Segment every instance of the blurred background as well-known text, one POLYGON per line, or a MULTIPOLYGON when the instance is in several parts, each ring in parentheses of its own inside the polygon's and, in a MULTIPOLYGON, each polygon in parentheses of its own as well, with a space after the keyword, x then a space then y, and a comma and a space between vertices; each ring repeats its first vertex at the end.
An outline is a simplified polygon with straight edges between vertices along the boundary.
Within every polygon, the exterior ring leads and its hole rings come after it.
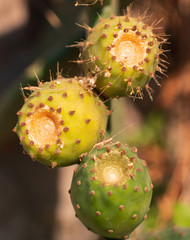
MULTIPOLYGON (((68 191, 70 187, 73 170, 76 166, 50 170, 38 163, 34 162, 27 156, 22 153, 22 148, 16 135, 12 131, 17 121, 16 113, 23 105, 23 94, 20 88, 29 85, 36 85, 35 72, 41 80, 49 81, 49 70, 55 78, 58 61, 64 77, 82 75, 82 69, 70 60, 78 60, 79 49, 65 47, 85 38, 85 30, 76 25, 86 23, 92 26, 97 17, 97 12, 101 13, 101 3, 89 7, 81 6, 75 7, 75 0, 0 0, 0 129, 0 239, 5 240, 89 240, 96 240, 98 237, 87 230, 76 217, 70 202, 68 191)), ((148 94, 144 91, 144 100, 133 100, 129 98, 114 100, 111 105, 113 112, 111 119, 111 133, 115 141, 119 140, 138 147, 139 156, 148 162, 149 170, 155 188, 150 212, 146 221, 138 227, 137 232, 145 232, 164 227, 172 224, 185 227, 190 226, 190 98, 190 0, 114 0, 118 5, 118 14, 122 14, 128 4, 133 3, 132 16, 136 16, 146 10, 151 15, 146 21, 149 25, 156 20, 163 19, 158 26, 164 27, 156 29, 157 34, 167 34, 169 45, 164 45, 164 50, 170 50, 163 59, 169 62, 167 73, 168 77, 158 76, 159 81, 163 87, 158 87, 152 79, 150 85, 154 90, 153 101, 150 100, 148 94)), ((108 0, 103 3, 107 4, 108 0)))

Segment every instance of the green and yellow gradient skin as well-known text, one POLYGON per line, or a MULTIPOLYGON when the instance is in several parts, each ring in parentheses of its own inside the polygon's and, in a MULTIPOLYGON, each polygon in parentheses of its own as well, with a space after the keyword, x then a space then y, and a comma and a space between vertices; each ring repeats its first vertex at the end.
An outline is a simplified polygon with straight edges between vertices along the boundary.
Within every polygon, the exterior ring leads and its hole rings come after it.
POLYGON ((90 150, 97 142, 101 140, 106 129, 107 119, 107 111, 105 106, 97 96, 89 89, 85 85, 86 78, 72 78, 74 79, 59 78, 59 79, 49 82, 43 84, 34 91, 29 97, 27 101, 18 113, 19 116, 15 131, 18 135, 25 151, 27 153, 34 159, 48 166, 67 166, 76 163, 78 160, 79 155, 90 150))
POLYGON ((145 162, 145 161, 139 159, 136 153, 136 148, 131 149, 126 145, 118 144, 108 144, 103 146, 97 144, 89 154, 83 158, 81 163, 74 173, 71 188, 71 200, 77 216, 88 229, 97 234, 105 238, 124 239, 146 218, 152 195, 152 186, 145 162))
POLYGON ((156 37, 152 31, 152 27, 148 26, 138 19, 126 16, 119 16, 115 17, 112 17, 108 19, 102 19, 94 28, 90 29, 87 40, 83 48, 82 57, 84 61, 83 66, 85 74, 97 75, 96 87, 105 97, 120 97, 128 95, 137 96, 141 94, 141 90, 146 87, 148 89, 148 84, 151 78, 153 78, 158 66, 159 58, 159 44, 156 37))

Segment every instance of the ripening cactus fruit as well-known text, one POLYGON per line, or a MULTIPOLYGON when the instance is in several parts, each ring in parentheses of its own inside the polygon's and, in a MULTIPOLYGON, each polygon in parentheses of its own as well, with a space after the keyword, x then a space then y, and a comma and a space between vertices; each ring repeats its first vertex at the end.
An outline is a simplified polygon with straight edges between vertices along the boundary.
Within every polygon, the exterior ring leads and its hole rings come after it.
POLYGON ((94 144, 101 140, 106 129, 107 119, 107 111, 103 102, 92 92, 90 80, 86 78, 72 78, 68 79, 64 78, 58 78, 56 80, 44 83, 38 87, 28 88, 34 90, 34 91, 29 97, 20 111, 17 113, 19 117, 18 122, 14 130, 18 135, 25 151, 32 158, 48 166, 65 166, 77 163, 79 155, 90 150, 94 144))
POLYGON ((159 86, 159 83, 156 79, 155 72, 159 71, 164 74, 164 70, 160 66, 166 67, 159 56, 163 53, 164 50, 160 48, 166 40, 162 38, 158 40, 158 36, 153 33, 153 27, 143 23, 140 17, 136 19, 127 15, 125 16, 114 16, 107 19, 100 19, 100 22, 93 28, 85 26, 88 32, 87 41, 78 45, 82 47, 82 59, 77 62, 82 63, 85 73, 90 75, 97 76, 96 85, 97 89, 107 98, 120 97, 128 95, 139 98, 143 98, 142 89, 145 88, 152 99, 151 90, 149 86, 150 79, 153 78, 159 86))
POLYGON ((181 228, 175 227, 171 227, 166 229, 159 231, 161 232, 158 232, 150 237, 146 238, 146 240, 189 240, 190 238, 190 228, 181 228))
POLYGON ((118 142, 114 144, 110 143, 105 144, 101 143, 95 145, 93 149, 87 155, 83 157, 82 161, 78 168, 75 170, 71 186, 70 194, 72 203, 76 212, 77 216, 88 229, 97 234, 105 238, 113 239, 119 239, 128 238, 128 236, 147 216, 152 195, 152 190, 153 186, 147 170, 146 162, 138 158, 136 148, 130 148, 126 145, 121 144, 118 142))

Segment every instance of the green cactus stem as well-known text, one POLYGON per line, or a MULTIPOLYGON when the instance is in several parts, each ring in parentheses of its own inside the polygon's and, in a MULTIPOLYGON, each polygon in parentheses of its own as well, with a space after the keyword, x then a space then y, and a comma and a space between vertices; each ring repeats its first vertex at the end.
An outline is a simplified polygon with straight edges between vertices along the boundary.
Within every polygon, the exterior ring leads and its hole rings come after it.
POLYGON ((108 111, 103 103, 92 91, 92 79, 82 78, 75 78, 67 79, 61 77, 55 80, 41 84, 37 87, 31 87, 27 88, 34 91, 29 97, 20 111, 18 111, 18 122, 14 130, 18 135, 25 151, 31 158, 51 167, 60 166, 65 166, 77 163, 79 155, 90 150, 94 144, 101 140, 106 129, 108 111))
POLYGON ((85 74, 97 76, 96 85, 98 91, 102 93, 105 97, 109 98, 126 96, 127 95, 138 98, 143 98, 142 88, 145 88, 152 99, 151 90, 149 86, 150 79, 153 78, 159 86, 159 83, 155 76, 155 72, 158 71, 164 74, 164 70, 159 66, 163 66, 163 60, 159 57, 163 52, 162 46, 166 39, 161 39, 153 33, 153 26, 149 26, 143 22, 141 18, 133 18, 128 15, 124 16, 115 16, 105 19, 100 18, 100 22, 93 28, 87 27, 88 35, 87 40, 83 43, 79 44, 82 48, 82 54, 81 61, 85 74))
POLYGON ((121 144, 118 142, 106 144, 102 143, 96 144, 89 154, 84 157, 80 165, 75 171, 72 182, 71 189, 71 200, 77 216, 88 229, 97 234, 105 238, 112 239, 119 239, 128 238, 129 235, 147 216, 152 195, 152 190, 153 186, 150 179, 145 161, 138 158, 136 148, 130 148, 126 145, 121 144))
POLYGON ((150 240, 189 240, 190 238, 190 228, 182 228, 178 227, 174 226, 176 227, 171 227, 160 231, 153 235, 145 239, 150 240))

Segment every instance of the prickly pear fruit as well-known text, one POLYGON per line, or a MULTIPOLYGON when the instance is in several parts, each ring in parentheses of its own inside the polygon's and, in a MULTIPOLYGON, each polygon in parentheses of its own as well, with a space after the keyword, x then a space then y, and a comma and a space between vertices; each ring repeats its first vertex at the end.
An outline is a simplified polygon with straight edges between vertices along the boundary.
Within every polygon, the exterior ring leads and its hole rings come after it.
POLYGON ((185 228, 171 227, 166 229, 159 231, 161 232, 158 232, 152 236, 148 238, 145 239, 150 240, 189 240, 190 238, 190 228, 185 228))
POLYGON ((73 78, 69 79, 63 78, 57 78, 59 79, 49 82, 43 83, 38 87, 30 88, 31 90, 35 89, 22 108, 18 113, 19 117, 15 130, 19 137, 25 151, 34 159, 48 166, 65 166, 77 163, 79 155, 90 150, 94 144, 98 142, 101 138, 106 129, 107 117, 107 111, 105 106, 103 103, 91 90, 89 79, 83 78, 73 78))
POLYGON ((151 98, 151 92, 148 83, 152 77, 158 83, 155 77, 156 70, 163 72, 163 71, 158 65, 162 59, 158 57, 164 51, 159 49, 159 45, 163 43, 163 39, 159 42, 156 35, 152 32, 153 26, 149 26, 143 23, 140 18, 135 19, 127 15, 128 16, 122 16, 112 17, 108 19, 101 19, 99 23, 94 28, 86 27, 88 31, 88 36, 87 40, 84 44, 80 43, 83 47, 82 58, 82 65, 86 74, 96 75, 97 77, 96 85, 98 90, 106 97, 112 97, 130 95, 136 97, 142 98, 142 94, 141 90, 145 87, 148 92, 151 98))
POLYGON ((119 142, 114 144, 110 143, 108 144, 99 143, 83 158, 81 163, 74 173, 70 191, 72 204, 73 204, 77 216, 87 228, 105 238, 110 238, 118 239, 125 238, 146 218, 152 195, 152 184, 147 169, 145 161, 139 159, 136 153, 136 148, 131 149, 126 145, 120 144, 119 142))

